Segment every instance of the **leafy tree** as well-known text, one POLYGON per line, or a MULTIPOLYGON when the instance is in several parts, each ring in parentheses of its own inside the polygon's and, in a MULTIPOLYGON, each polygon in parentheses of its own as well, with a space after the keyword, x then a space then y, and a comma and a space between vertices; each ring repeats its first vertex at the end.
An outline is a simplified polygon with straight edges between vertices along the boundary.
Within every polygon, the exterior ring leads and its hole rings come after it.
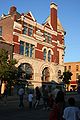
POLYGON ((9 60, 8 57, 8 52, 5 50, 4 49, 0 49, 0 80, 3 81, 7 81, 9 85, 10 83, 10 86, 12 82, 17 76, 17 68, 15 66, 16 63, 17 65, 17 61, 14 59, 9 60))
POLYGON ((67 85, 67 88, 70 83, 71 77, 73 75, 70 71, 66 71, 64 72, 63 73, 63 79, 62 77, 63 82, 67 85))

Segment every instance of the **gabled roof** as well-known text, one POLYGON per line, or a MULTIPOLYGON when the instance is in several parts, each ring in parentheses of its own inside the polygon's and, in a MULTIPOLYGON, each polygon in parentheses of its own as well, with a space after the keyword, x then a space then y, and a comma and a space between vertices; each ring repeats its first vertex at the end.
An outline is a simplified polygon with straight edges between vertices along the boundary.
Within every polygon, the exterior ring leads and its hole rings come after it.
POLYGON ((44 25, 43 23, 44 26, 52 30, 53 30, 53 29, 49 21, 47 21, 44 25))
MULTIPOLYGON (((57 29, 63 31, 64 31, 64 30, 60 22, 59 18, 57 18, 57 29)), ((50 24, 50 17, 49 15, 45 21, 44 26, 48 21, 50 24)))
POLYGON ((23 15, 34 21, 36 21, 36 20, 33 16, 31 12, 31 11, 26 13, 23 15))

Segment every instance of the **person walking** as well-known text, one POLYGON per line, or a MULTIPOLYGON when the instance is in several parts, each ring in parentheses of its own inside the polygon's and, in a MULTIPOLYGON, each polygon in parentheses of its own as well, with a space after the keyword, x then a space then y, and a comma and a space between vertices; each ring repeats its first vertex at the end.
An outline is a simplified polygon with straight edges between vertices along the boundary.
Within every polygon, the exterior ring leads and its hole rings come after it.
POLYGON ((79 108, 75 106, 75 99, 72 97, 71 96, 68 100, 69 106, 64 109, 63 118, 65 120, 80 120, 80 109, 79 108))
POLYGON ((24 91, 23 87, 21 87, 18 92, 19 96, 20 103, 19 104, 19 108, 23 108, 24 106, 23 101, 24 91))
POLYGON ((48 109, 49 105, 48 107, 49 96, 48 89, 46 87, 43 92, 43 110, 48 109))
POLYGON ((38 106, 40 101, 41 95, 41 93, 38 86, 37 86, 35 90, 36 92, 36 101, 34 106, 35 110, 38 106))
POLYGON ((33 95, 31 91, 30 92, 28 95, 28 99, 29 105, 29 109, 33 108, 32 107, 33 95))
POLYGON ((50 112, 49 116, 49 120, 63 120, 63 113, 65 105, 64 102, 65 104, 64 93, 64 92, 60 90, 57 94, 57 95, 53 103, 53 106, 50 112))

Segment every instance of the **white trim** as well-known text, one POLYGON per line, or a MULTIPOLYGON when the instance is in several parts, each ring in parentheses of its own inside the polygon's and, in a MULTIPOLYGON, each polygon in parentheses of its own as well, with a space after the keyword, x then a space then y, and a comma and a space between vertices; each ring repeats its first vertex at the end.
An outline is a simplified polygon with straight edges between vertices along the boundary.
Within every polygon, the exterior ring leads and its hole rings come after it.
POLYGON ((42 41, 45 39, 43 36, 40 36, 36 34, 34 34, 34 37, 39 40, 42 41))
POLYGON ((30 13, 33 20, 35 21, 35 19, 32 14, 30 10, 29 14, 30 13))
POLYGON ((37 43, 34 38, 27 36, 19 36, 18 42, 19 41, 20 43, 20 40, 31 44, 35 45, 35 47, 37 47, 37 43))
POLYGON ((24 22, 29 24, 33 26, 36 26, 36 22, 28 19, 29 18, 24 17, 24 22))
POLYGON ((50 8, 53 8, 57 10, 57 5, 56 5, 53 3, 51 3, 50 8))
POLYGON ((22 25, 20 23, 14 22, 13 30, 14 29, 16 29, 21 31, 22 29, 22 25))
POLYGON ((50 28, 45 27, 44 30, 45 31, 53 35, 57 36, 57 32, 49 29, 50 28))

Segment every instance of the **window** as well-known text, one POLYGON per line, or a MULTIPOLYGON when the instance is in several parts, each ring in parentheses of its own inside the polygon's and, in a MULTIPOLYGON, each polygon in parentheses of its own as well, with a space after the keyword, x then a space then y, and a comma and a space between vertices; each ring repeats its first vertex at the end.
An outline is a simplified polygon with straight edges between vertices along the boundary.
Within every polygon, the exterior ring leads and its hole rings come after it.
POLYGON ((76 65, 76 71, 79 71, 79 65, 76 65))
POLYGON ((33 57, 34 53, 34 48, 35 46, 29 43, 26 43, 22 41, 20 41, 20 54, 23 55, 30 57, 33 57))
POLYGON ((26 35, 32 36, 33 34, 33 26, 31 25, 26 24, 28 23, 24 23, 24 24, 23 28, 24 26, 23 33, 24 34, 28 34, 26 35))
POLYGON ((29 56, 29 43, 26 43, 26 53, 25 51, 26 56, 29 56))
POLYGON ((47 53, 45 48, 43 52, 43 56, 44 58, 42 59, 46 60, 46 53, 47 53))
POLYGON ((34 56, 33 55, 34 47, 35 46, 31 44, 30 47, 30 57, 34 56))
POLYGON ((24 27, 23 32, 23 34, 27 34, 28 32, 28 28, 26 27, 24 27))
POLYGON ((28 35, 31 36, 33 35, 33 26, 31 25, 29 25, 29 30, 28 35))
POLYGON ((20 41, 20 54, 23 55, 24 55, 24 42, 22 41, 20 41))
POLYGON ((69 71, 71 71, 71 66, 68 67, 69 71))
POLYGON ((61 76, 61 70, 58 70, 58 76, 61 76))
POLYGON ((2 36, 2 26, 0 26, 0 36, 2 36))
POLYGON ((78 79, 79 73, 76 73, 76 81, 78 79))
POLYGON ((48 54, 48 60, 50 63, 51 59, 51 51, 49 49, 48 54))
POLYGON ((51 35, 49 33, 45 32, 44 33, 45 40, 43 41, 46 42, 51 43, 51 35))
POLYGON ((67 66, 64 66, 64 71, 68 70, 67 69, 67 66))

